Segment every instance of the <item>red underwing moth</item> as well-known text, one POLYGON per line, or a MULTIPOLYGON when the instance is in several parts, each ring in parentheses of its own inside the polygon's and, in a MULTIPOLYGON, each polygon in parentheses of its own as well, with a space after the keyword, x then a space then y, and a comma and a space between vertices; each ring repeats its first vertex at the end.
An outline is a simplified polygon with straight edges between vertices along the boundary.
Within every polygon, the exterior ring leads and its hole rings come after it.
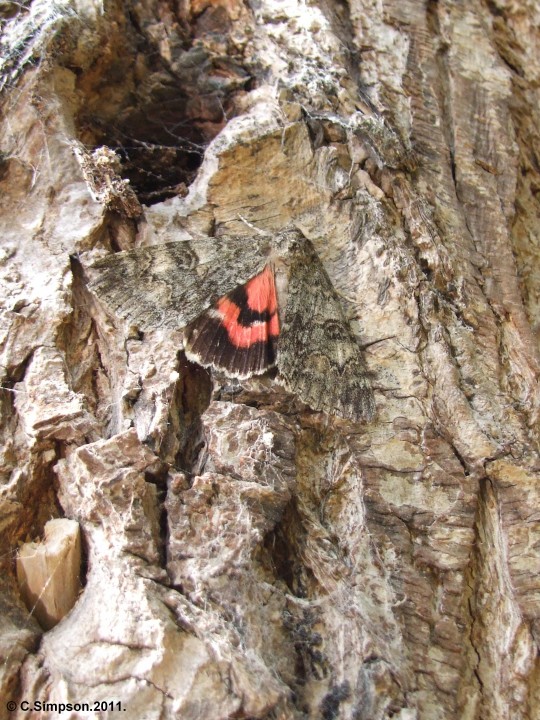
POLYGON ((296 230, 286 230, 271 236, 241 237, 223 236, 219 238, 202 237, 141 248, 108 256, 87 268, 91 289, 117 314, 144 330, 161 328, 184 329, 186 356, 203 366, 221 370, 231 377, 246 379, 277 365, 277 380, 312 409, 356 421, 372 419, 374 411, 374 400, 359 348, 334 289, 311 243, 296 230))

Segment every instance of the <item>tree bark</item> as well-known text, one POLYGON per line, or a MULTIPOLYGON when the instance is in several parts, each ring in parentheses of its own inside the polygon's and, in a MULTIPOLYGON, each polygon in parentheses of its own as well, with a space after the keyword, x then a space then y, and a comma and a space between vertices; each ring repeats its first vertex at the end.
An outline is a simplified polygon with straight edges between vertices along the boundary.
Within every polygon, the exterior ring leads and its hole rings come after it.
POLYGON ((226 0, 30 0, 0 8, 2 114, 0 154, 2 443, 0 510, 2 541, 0 718, 107 717, 122 708, 130 718, 383 720, 540 718, 540 508, 538 411, 540 272, 537 234, 540 184, 540 10, 533 0, 474 2, 404 0, 296 3, 226 0), (274 233, 295 226, 313 243, 363 350, 378 409, 372 422, 356 423, 313 411, 276 383, 275 373, 236 384, 185 360, 181 330, 141 332, 115 316, 87 286, 86 266, 112 252, 194 237, 274 233), (52 629, 45 631, 22 601, 14 567, 19 543, 39 538, 49 518, 66 517, 79 522, 83 540, 82 590, 72 610, 52 629))

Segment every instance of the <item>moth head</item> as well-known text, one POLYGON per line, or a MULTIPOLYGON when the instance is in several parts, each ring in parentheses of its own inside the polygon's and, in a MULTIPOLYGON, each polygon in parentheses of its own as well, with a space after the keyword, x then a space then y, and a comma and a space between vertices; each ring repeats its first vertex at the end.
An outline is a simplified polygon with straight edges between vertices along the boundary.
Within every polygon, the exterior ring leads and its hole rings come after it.
POLYGON ((282 256, 291 254, 300 247, 301 243, 305 241, 301 233, 295 228, 290 228, 277 233, 274 237, 273 245, 275 254, 282 256))

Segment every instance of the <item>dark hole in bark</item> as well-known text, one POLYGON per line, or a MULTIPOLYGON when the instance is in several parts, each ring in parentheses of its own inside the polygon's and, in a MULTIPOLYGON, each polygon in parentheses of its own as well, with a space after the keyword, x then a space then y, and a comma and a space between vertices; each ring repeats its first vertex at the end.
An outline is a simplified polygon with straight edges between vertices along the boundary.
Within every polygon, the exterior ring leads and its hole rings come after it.
POLYGON ((125 24, 117 30, 117 42, 111 37, 107 48, 88 71, 78 72, 77 91, 83 97, 78 118, 80 140, 90 150, 105 145, 115 150, 122 161, 122 177, 129 179, 141 203, 149 205, 186 193, 202 161, 206 147, 235 113, 235 98, 251 87, 252 79, 236 49, 228 46, 228 18, 222 8, 213 8, 194 18, 177 17, 178 22, 169 27, 167 37, 155 36, 156 28, 133 17, 124 18, 125 24))

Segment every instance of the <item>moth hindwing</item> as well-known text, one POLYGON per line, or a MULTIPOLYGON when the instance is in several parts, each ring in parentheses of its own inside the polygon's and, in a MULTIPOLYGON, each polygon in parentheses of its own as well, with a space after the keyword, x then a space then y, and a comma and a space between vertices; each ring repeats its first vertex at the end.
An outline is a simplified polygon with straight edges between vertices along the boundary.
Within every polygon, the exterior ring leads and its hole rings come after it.
POLYGON ((219 369, 234 377, 245 378, 262 372, 277 364, 279 382, 313 409, 353 420, 370 419, 374 411, 374 400, 359 348, 334 289, 311 243, 296 231, 284 231, 273 236, 247 237, 196 238, 187 242, 174 242, 117 253, 101 260, 88 268, 90 287, 114 312, 145 330, 155 328, 184 328, 186 355, 201 365, 219 369), (272 264, 280 258, 289 269, 286 308, 279 307, 272 264))
POLYGON ((185 341, 186 355, 191 359, 206 367, 212 367, 224 371, 229 375, 243 379, 264 372, 275 364, 279 331, 278 305, 273 270, 268 263, 261 272, 247 282, 218 300, 214 307, 201 314, 197 319, 186 328, 185 341))

